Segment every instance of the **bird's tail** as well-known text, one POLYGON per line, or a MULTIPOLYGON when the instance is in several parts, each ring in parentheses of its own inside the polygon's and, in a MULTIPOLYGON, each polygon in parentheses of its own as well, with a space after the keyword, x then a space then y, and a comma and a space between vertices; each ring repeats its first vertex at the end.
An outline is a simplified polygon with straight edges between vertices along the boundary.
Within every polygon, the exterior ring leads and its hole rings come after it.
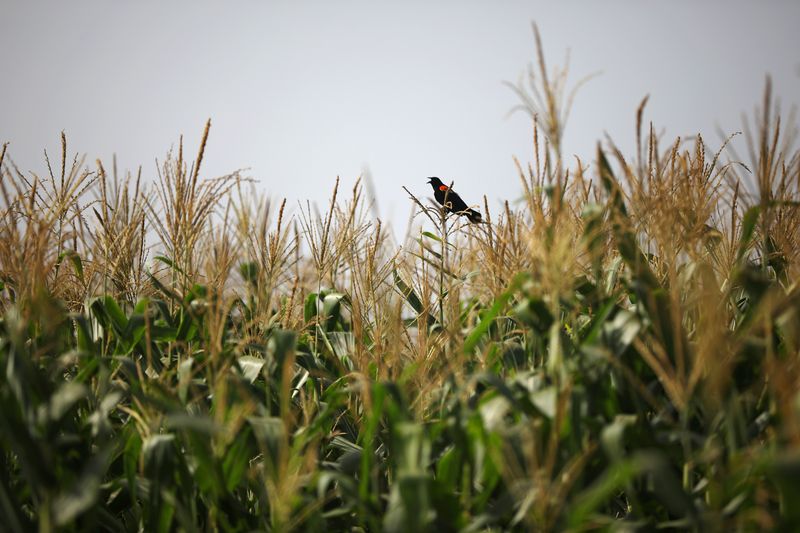
POLYGON ((475 223, 482 223, 482 217, 481 213, 473 209, 468 209, 465 213, 465 214, 470 222, 475 223))

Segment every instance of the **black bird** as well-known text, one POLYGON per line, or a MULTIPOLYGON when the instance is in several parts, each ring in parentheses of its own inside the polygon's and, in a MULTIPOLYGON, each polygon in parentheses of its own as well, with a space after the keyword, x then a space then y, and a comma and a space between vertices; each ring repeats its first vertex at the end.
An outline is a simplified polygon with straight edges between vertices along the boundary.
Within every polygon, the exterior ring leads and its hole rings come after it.
POLYGON ((428 182, 432 187, 434 191, 434 197, 439 204, 444 206, 448 212, 466 216, 471 223, 482 223, 482 215, 477 211, 468 207, 467 205, 457 193, 446 185, 437 177, 429 177, 428 182))

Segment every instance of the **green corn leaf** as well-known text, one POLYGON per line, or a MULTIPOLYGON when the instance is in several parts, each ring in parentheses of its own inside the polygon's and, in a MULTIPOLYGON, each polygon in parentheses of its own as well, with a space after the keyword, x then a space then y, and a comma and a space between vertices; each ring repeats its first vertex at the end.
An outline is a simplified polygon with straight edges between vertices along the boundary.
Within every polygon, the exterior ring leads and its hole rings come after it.
POLYGON ((468 335, 464 343, 463 349, 465 353, 470 353, 474 350, 478 343, 489 330, 492 323, 506 306, 514 294, 519 288, 527 277, 526 273, 521 273, 516 276, 508 289, 496 298, 488 312, 483 317, 477 326, 468 335))
POLYGON ((253 383, 259 376, 266 362, 263 358, 261 358, 250 356, 241 356, 237 361, 242 373, 242 375, 248 382, 253 383))
POLYGON ((396 269, 394 269, 393 273, 395 284, 403 296, 408 302, 411 307, 419 314, 422 314, 424 310, 423 304, 412 288, 403 281, 396 269))
POLYGON ((82 513, 91 508, 96 502, 103 477, 106 471, 108 458, 110 454, 108 448, 91 457, 83 468, 78 478, 69 485, 66 490, 60 493, 53 501, 53 517, 57 526, 64 526, 70 523, 82 513))
POLYGON ((315 318, 317 314, 318 293, 311 293, 305 298, 304 309, 304 321, 307 323, 311 323, 315 318))
POLYGON ((255 287, 257 283, 258 279, 258 272, 259 270, 257 262, 246 262, 240 264, 239 269, 240 274, 245 281, 252 286, 255 287))
POLYGON ((737 261, 741 261, 746 254, 754 235, 757 221, 761 211, 761 206, 757 205, 747 209, 742 219, 740 236, 737 254, 737 261))
POLYGON ((81 383, 72 382, 68 382, 61 385, 50 398, 47 412, 49 421, 58 421, 76 404, 87 397, 89 393, 89 389, 81 383))
POLYGON ((329 293, 324 296, 322 314, 324 322, 324 329, 329 332, 332 331, 337 323, 341 322, 341 304, 346 298, 343 294, 337 293, 329 293))
POLYGON ((56 264, 60 266, 64 258, 68 259, 72 265, 76 275, 81 282, 81 283, 85 283, 84 277, 84 273, 83 264, 80 255, 76 252, 72 250, 66 250, 60 254, 57 260, 56 264))

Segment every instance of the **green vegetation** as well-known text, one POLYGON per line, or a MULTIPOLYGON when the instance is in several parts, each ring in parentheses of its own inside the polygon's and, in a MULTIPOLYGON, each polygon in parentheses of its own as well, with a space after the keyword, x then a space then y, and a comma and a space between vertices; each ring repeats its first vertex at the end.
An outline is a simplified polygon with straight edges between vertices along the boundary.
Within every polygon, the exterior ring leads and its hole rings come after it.
POLYGON ((380 222, 370 218, 358 183, 345 200, 337 184, 325 213, 308 206, 293 214, 250 192, 251 184, 237 174, 206 180, 200 174, 208 127, 195 162, 184 160, 183 146, 165 158, 154 186, 69 158, 65 138, 60 163, 43 177, 20 173, 3 150, 0 189, 0 522, 8 531, 331 530, 393 531, 572 530, 797 530, 800 526, 800 292, 797 281, 800 270, 800 153, 792 146, 793 130, 779 123, 767 89, 762 109, 745 129, 750 158, 710 151, 701 138, 664 145, 643 126, 644 102, 637 115, 637 143, 629 159, 614 145, 600 146, 592 164, 562 158, 565 71, 549 77, 541 55, 530 87, 516 87, 537 123, 531 164, 519 166, 523 197, 494 213, 484 201, 484 224, 468 225, 415 198, 424 229, 398 247, 380 222))

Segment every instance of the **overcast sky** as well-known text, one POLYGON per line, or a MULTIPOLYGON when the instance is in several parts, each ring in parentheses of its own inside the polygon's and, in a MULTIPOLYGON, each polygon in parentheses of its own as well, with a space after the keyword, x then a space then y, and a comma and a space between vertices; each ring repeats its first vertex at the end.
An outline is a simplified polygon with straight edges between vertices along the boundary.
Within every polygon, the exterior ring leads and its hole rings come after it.
POLYGON ((785 109, 800 102, 800 2, 664 2, 660 1, 600 2, 344 2, 129 2, 103 1, 4 2, 0 19, 0 47, 4 57, 0 87, 0 142, 10 142, 10 155, 23 170, 44 172, 43 148, 57 154, 60 130, 66 130, 71 149, 109 162, 115 152, 122 170, 142 166, 145 177, 154 177, 156 164, 182 132, 193 155, 207 117, 214 122, 204 163, 207 177, 242 168, 273 196, 324 203, 338 174, 347 187, 368 167, 377 187, 379 212, 402 232, 410 207, 400 186, 428 195, 425 178, 434 174, 454 183, 469 204, 487 193, 491 204, 518 197, 520 189, 511 157, 530 158, 531 121, 524 114, 506 115, 518 100, 502 81, 516 81, 536 53, 530 22, 539 24, 549 65, 558 65, 570 49, 572 81, 601 71, 578 93, 566 132, 565 151, 590 161, 596 141, 607 132, 631 153, 636 106, 649 93, 648 117, 671 136, 701 133, 717 146, 716 123, 729 133, 740 129, 740 114, 759 102, 768 72, 785 109))

